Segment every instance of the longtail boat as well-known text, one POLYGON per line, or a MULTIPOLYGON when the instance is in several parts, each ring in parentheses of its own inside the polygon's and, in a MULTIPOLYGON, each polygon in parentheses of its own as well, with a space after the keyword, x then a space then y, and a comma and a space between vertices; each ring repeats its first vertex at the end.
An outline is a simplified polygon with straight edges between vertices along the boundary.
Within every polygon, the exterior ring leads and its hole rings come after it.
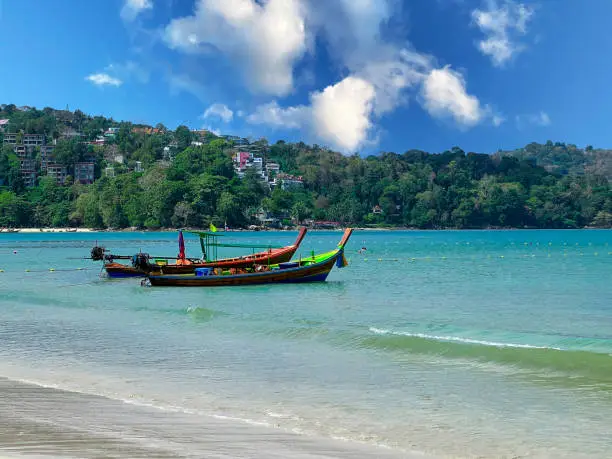
POLYGON ((272 265, 289 261, 297 251, 307 232, 307 228, 301 227, 294 243, 284 247, 272 247, 268 245, 228 244, 219 243, 217 237, 222 236, 215 232, 202 232, 188 231, 199 236, 202 250, 202 259, 186 258, 182 231, 179 231, 179 255, 173 258, 165 257, 154 257, 142 252, 132 256, 122 256, 105 254, 103 248, 97 247, 92 248, 91 259, 104 261, 104 268, 109 277, 117 278, 134 277, 143 277, 149 274, 171 274, 176 275, 194 273, 197 268, 205 268, 241 269, 259 265, 272 265), (242 256, 229 258, 217 258, 217 251, 219 247, 248 248, 264 248, 268 250, 242 256), (116 262, 117 259, 131 259, 131 265, 116 262), (168 264, 167 260, 175 260, 168 264))
POLYGON ((281 263, 274 265, 257 265, 252 268, 226 270, 219 268, 187 275, 161 275, 149 274, 142 285, 161 286, 192 287, 206 287, 252 285, 263 284, 290 283, 324 282, 335 265, 341 268, 347 265, 344 255, 344 248, 354 230, 350 228, 345 230, 344 234, 336 249, 329 252, 287 263, 281 263))

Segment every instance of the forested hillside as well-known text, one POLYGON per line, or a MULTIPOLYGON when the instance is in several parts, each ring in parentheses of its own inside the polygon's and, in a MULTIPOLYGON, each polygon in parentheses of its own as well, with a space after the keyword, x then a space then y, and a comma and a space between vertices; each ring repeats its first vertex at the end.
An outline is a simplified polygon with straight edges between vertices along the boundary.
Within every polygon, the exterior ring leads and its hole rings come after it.
POLYGON ((606 176, 608 180, 612 180, 612 150, 602 149, 595 149, 591 146, 581 149, 574 145, 548 141, 546 144, 542 144, 532 143, 523 148, 512 151, 497 153, 502 156, 506 155, 515 157, 521 160, 535 160, 536 164, 545 168, 546 170, 560 174, 589 174, 606 176))
MULTIPOLYGON (((378 225, 423 228, 480 228, 493 227, 578 228, 587 226, 612 227, 612 195, 609 151, 589 148, 583 151, 571 145, 548 143, 544 145, 531 144, 520 150, 493 154, 467 153, 457 147, 436 155, 411 149, 403 153, 387 152, 367 157, 343 155, 315 145, 279 142, 270 146, 264 139, 235 141, 181 126, 172 132, 162 125, 144 126, 66 110, 42 109, 2 105, 0 119, 6 119, 1 136, 35 134, 45 134, 48 145, 53 145, 54 161, 66 170, 67 177, 61 181, 37 169, 36 186, 25 187, 22 180, 23 158, 17 156, 15 145, 4 143, 0 155, 0 226, 81 226, 99 228, 119 228, 206 227, 211 223, 236 227, 270 224, 295 224, 313 220, 332 221, 347 225, 378 225), (284 175, 298 177, 301 186, 283 189, 282 179, 272 186, 253 169, 237 175, 235 155, 248 146, 264 164, 277 164, 284 175), (95 162, 95 180, 92 184, 76 182, 72 176, 79 161, 95 162)), ((34 149, 31 154, 38 167, 40 151, 34 149)))

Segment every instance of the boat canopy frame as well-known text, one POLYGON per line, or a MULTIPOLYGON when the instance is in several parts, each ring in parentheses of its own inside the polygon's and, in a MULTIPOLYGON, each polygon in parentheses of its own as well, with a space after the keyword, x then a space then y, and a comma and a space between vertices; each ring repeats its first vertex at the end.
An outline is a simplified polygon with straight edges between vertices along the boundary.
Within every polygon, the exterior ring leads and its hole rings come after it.
POLYGON ((208 262, 214 262, 218 260, 218 247, 235 248, 248 248, 252 249, 252 253, 255 253, 255 249, 266 249, 270 251, 283 248, 282 246, 274 246, 269 244, 265 245, 228 243, 220 243, 218 238, 225 236, 225 235, 214 232, 183 230, 183 232, 197 235, 199 238, 200 245, 202 252, 202 259, 208 262))

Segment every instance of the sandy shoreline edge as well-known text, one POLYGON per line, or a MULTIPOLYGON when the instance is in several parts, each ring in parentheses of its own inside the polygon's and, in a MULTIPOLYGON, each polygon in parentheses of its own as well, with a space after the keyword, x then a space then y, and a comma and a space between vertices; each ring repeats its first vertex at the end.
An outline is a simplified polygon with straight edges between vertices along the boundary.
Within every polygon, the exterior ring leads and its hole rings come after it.
POLYGON ((432 459, 432 456, 387 449, 360 443, 298 434, 271 427, 254 425, 231 419, 223 419, 207 415, 197 415, 147 406, 131 404, 125 401, 22 382, 0 377, 0 458, 31 457, 69 457, 90 458, 106 456, 132 458, 214 457, 241 458, 352 458, 375 459, 379 458, 432 459))
MULTIPOLYGON (((177 232, 180 228, 162 228, 153 230, 147 229, 136 229, 132 228, 114 229, 75 228, 17 228, 8 230, 0 228, 0 234, 36 233, 106 233, 136 233, 177 232)), ((228 233, 253 232, 287 232, 298 231, 298 227, 289 229, 269 229, 261 230, 233 229, 226 232, 228 233)), ((397 230, 397 228, 355 228, 356 230, 369 231, 390 231, 397 230)), ((342 228, 332 229, 314 229, 309 229, 310 232, 325 231, 342 231, 342 228)), ((182 228, 186 230, 203 231, 206 229, 190 228, 182 228)), ((219 231, 222 234, 227 231, 219 231)), ((407 229, 399 229, 402 230, 409 230, 407 229)))

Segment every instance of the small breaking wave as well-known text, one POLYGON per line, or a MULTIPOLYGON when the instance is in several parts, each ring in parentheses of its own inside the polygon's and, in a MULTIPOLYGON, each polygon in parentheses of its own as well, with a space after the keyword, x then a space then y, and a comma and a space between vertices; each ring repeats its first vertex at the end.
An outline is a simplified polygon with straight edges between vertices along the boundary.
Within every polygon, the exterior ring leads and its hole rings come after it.
POLYGON ((607 350, 611 345, 610 340, 602 339, 597 345, 593 345, 593 340, 576 338, 571 341, 558 339, 563 342, 563 346, 558 346, 556 342, 549 345, 539 345, 528 343, 507 342, 503 340, 487 340, 447 334, 430 334, 419 332, 395 330, 375 327, 368 327, 369 334, 362 335, 356 342, 358 347, 376 351, 401 353, 416 356, 439 358, 463 362, 476 365, 489 364, 499 365, 514 370, 514 374, 533 375, 539 380, 554 380, 565 386, 596 388, 612 392, 612 354, 607 350))
POLYGON ((376 334, 383 335, 393 335, 413 337, 444 342, 454 342, 468 344, 472 344, 497 347, 502 348, 508 347, 509 348, 540 349, 551 349, 560 351, 564 349, 558 347, 540 346, 528 344, 505 343, 492 341, 481 340, 451 336, 446 336, 430 335, 422 333, 401 332, 370 327, 370 331, 376 334))

